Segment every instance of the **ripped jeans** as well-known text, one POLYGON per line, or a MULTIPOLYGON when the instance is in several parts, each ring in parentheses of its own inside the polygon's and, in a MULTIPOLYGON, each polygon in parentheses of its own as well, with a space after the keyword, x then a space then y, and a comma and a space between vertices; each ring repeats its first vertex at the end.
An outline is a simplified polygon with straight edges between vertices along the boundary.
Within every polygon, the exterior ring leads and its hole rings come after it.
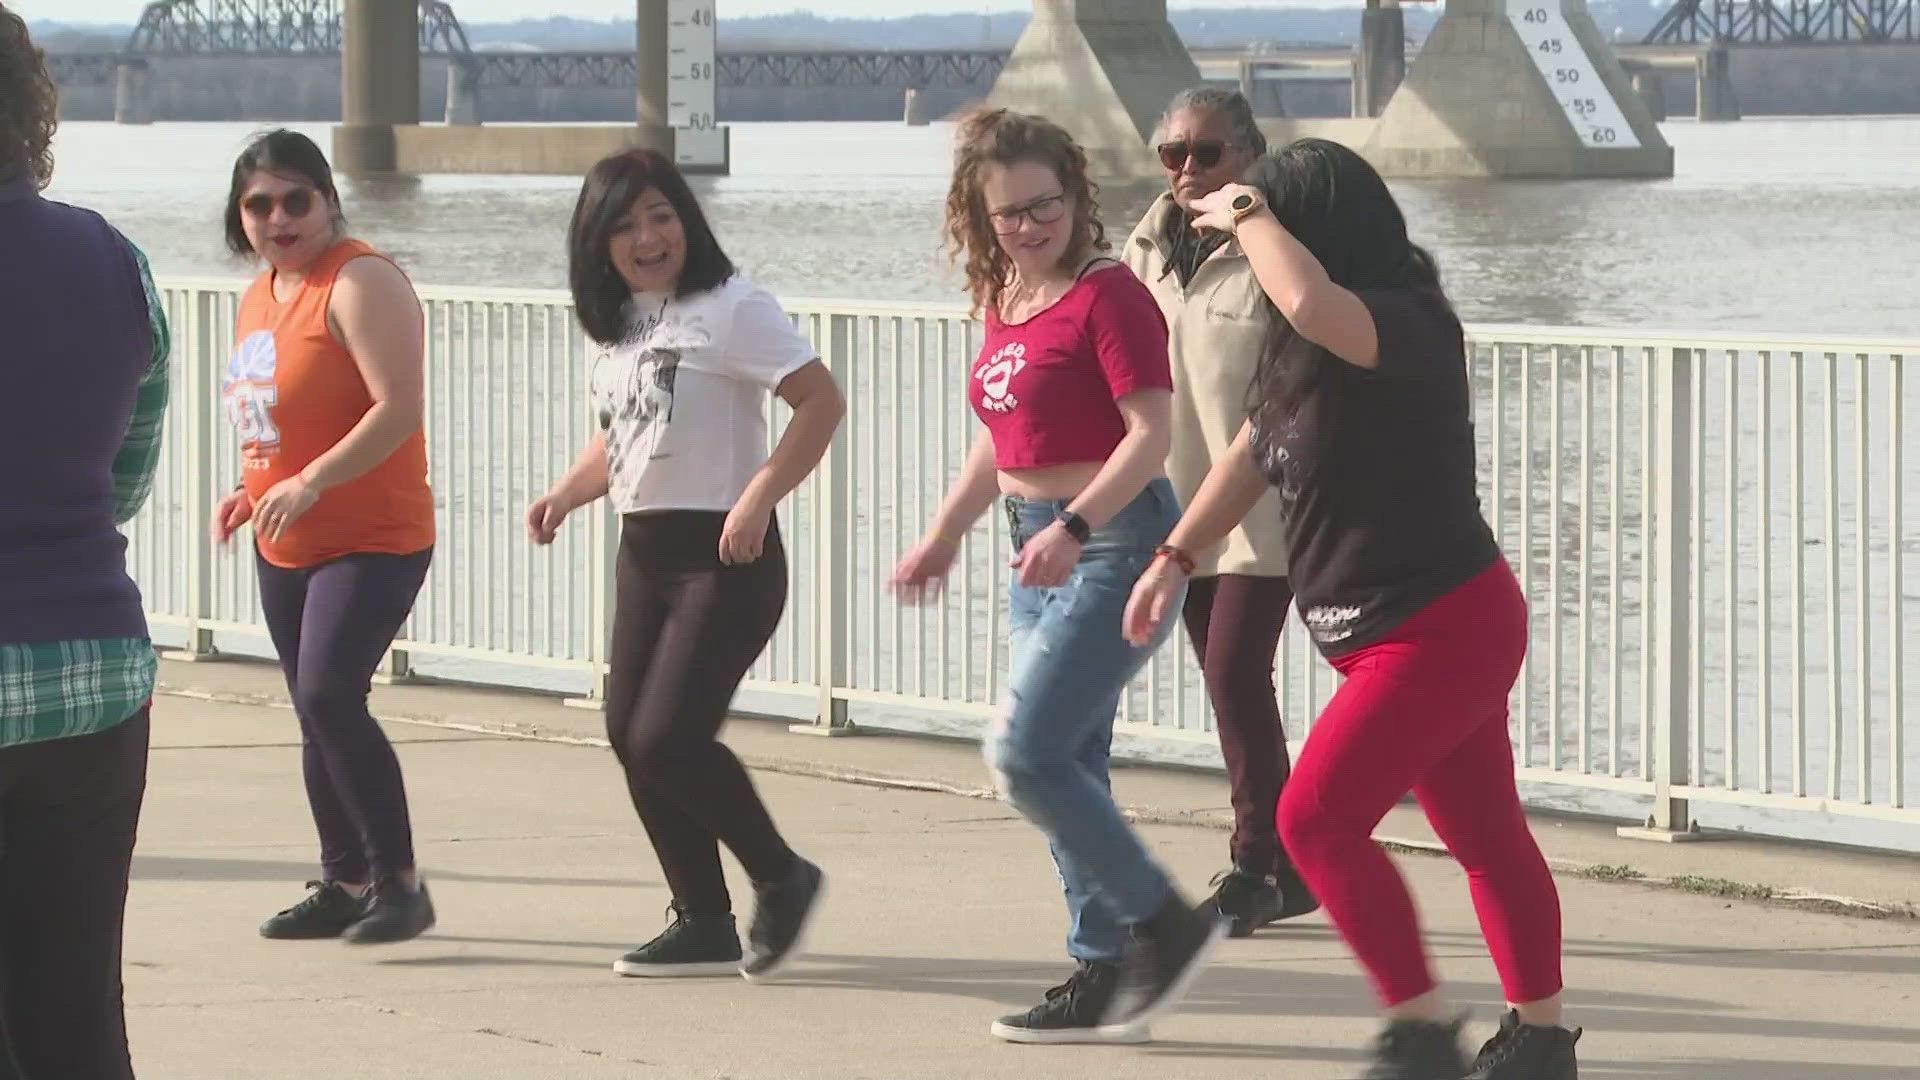
MULTIPOLYGON (((1119 963, 1129 926, 1159 912, 1171 895, 1172 885, 1123 816, 1110 793, 1109 758, 1114 721, 1125 688, 1172 632, 1182 597, 1174 597, 1156 637, 1145 647, 1133 647, 1122 635, 1122 614, 1135 583, 1179 518, 1178 501, 1169 482, 1157 478, 1131 503, 1091 536, 1068 583, 1056 588, 1024 588, 1016 580, 1009 586, 1012 668, 1003 712, 985 741, 984 753, 1002 795, 1047 837, 1064 891, 1071 920, 1067 952, 1077 960, 1119 963)), ((1005 502, 1016 550, 1053 521, 1066 503, 1009 497, 1005 502)))

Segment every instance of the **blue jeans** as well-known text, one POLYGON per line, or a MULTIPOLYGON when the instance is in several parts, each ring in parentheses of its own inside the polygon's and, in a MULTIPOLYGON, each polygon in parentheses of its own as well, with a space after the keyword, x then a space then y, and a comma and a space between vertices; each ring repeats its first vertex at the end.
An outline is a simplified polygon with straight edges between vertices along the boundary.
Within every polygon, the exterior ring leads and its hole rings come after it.
MULTIPOLYGON (((1134 647, 1122 635, 1122 614, 1135 583, 1179 518, 1178 501, 1168 480, 1156 479, 1131 503, 1090 537, 1068 583, 1056 588, 1023 588, 1015 578, 1009 590, 1013 663, 1005 705, 983 747, 1001 794, 1047 836, 1072 919, 1067 952, 1076 959, 1116 964, 1121 959, 1128 926, 1160 911, 1173 891, 1169 878, 1154 862, 1111 798, 1109 756, 1115 717, 1125 688, 1170 634, 1181 597, 1175 597, 1155 638, 1145 647, 1134 647)), ((1015 549, 1053 522, 1066 503, 1009 497, 1006 503, 1015 549)))

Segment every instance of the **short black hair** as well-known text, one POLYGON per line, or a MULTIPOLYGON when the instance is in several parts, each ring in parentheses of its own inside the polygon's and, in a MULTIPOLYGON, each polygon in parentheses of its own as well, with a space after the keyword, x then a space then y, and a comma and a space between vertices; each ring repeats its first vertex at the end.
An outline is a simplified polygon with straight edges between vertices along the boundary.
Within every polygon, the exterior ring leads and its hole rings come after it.
POLYGON ((254 174, 263 170, 302 177, 321 194, 337 224, 345 224, 330 165, 321 149, 307 136, 282 128, 258 134, 241 152, 235 162, 224 214, 225 245, 236 257, 249 258, 257 254, 245 232, 240 201, 254 174))
POLYGON ((663 153, 635 148, 617 153, 598 162, 585 177, 568 232, 569 282, 578 318, 588 337, 602 345, 618 341, 625 329, 625 307, 632 293, 610 258, 609 247, 613 235, 645 190, 656 189, 675 210, 685 234, 685 261, 676 286, 677 297, 714 289, 734 275, 735 267, 721 246, 683 174, 663 153))

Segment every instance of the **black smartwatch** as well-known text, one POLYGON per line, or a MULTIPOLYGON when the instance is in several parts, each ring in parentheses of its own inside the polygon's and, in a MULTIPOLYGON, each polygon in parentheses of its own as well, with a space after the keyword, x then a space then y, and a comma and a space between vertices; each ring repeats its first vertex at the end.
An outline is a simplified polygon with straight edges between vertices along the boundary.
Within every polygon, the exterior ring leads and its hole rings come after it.
POLYGON ((1082 516, 1069 510, 1063 512, 1058 519, 1065 531, 1079 543, 1084 544, 1089 540, 1092 531, 1090 526, 1082 516))

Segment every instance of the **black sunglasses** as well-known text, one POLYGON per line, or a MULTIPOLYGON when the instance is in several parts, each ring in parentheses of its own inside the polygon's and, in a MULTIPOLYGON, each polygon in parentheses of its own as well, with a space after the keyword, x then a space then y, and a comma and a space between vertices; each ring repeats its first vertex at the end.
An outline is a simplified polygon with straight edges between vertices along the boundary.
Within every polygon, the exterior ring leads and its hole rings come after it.
POLYGON ((277 196, 263 193, 249 196, 242 200, 241 206, 248 215, 261 219, 270 217, 276 205, 283 206, 290 218, 302 218, 313 210, 316 193, 309 188, 299 188, 277 196))
POLYGON ((1196 142, 1179 141, 1160 144, 1156 148, 1159 159, 1168 171, 1178 171, 1186 166, 1190 157, 1197 169, 1205 170, 1217 166, 1229 144, 1224 141, 1209 140, 1196 142))

